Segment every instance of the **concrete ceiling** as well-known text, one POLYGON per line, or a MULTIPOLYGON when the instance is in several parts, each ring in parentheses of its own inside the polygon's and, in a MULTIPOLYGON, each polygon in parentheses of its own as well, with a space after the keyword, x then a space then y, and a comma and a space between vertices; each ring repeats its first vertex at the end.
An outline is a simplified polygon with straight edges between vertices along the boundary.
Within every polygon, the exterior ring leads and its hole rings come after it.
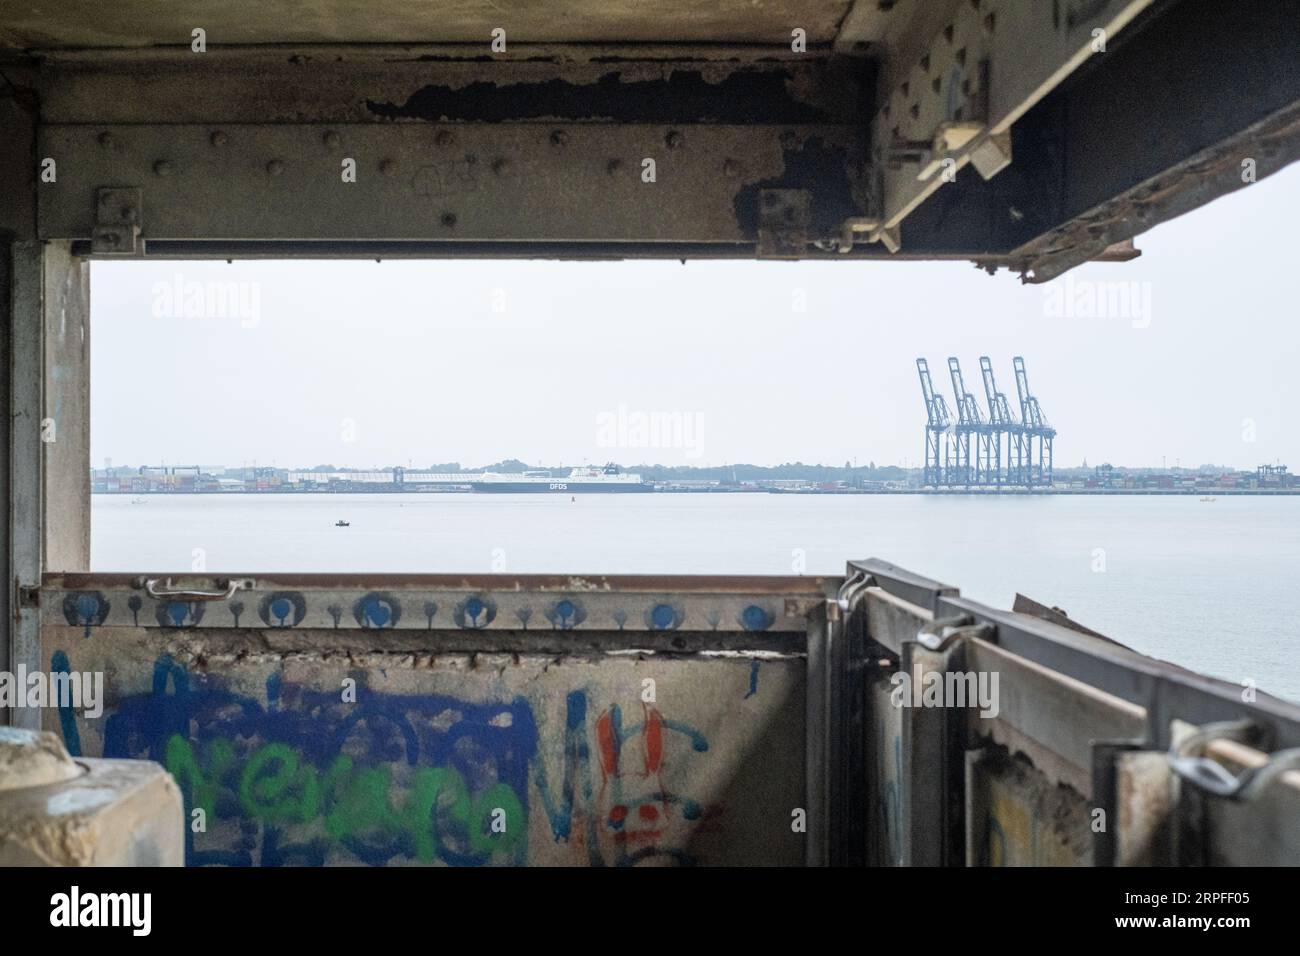
POLYGON ((854 0, 519 0, 468 0, 458 3, 418 0, 293 0, 271 3, 261 0, 139 0, 117 4, 99 0, 0 0, 0 45, 27 50, 188 46, 193 28, 204 28, 209 46, 259 44, 386 44, 489 43, 494 28, 505 28, 508 42, 533 43, 598 42, 602 43, 711 42, 788 45, 794 28, 803 28, 810 44, 831 43, 854 0))

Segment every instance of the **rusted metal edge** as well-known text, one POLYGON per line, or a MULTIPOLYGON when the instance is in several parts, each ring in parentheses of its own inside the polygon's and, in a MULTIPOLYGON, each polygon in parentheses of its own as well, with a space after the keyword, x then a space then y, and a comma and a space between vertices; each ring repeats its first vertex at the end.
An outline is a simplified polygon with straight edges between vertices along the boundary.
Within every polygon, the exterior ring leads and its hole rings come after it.
MULTIPOLYGON (((839 55, 830 41, 809 40, 805 52, 794 52, 788 39, 770 44, 742 43, 618 43, 604 42, 530 43, 511 39, 506 53, 491 54, 489 38, 477 43, 306 44, 294 43, 213 45, 212 51, 224 60, 237 60, 248 63, 283 62, 290 57, 299 57, 293 62, 306 62, 316 57, 335 62, 491 62, 506 65, 529 62, 571 63, 674 62, 694 60, 739 63, 791 61, 804 63, 839 55)), ((25 48, 10 41, 8 48, 0 48, 0 53, 25 55, 52 63, 141 64, 193 61, 194 54, 188 43, 170 46, 25 48)), ((5 40, 5 32, 0 29, 0 40, 5 40)))
POLYGON ((175 583, 212 581, 219 578, 254 578, 258 591, 281 587, 330 588, 375 590, 388 589, 443 589, 496 592, 552 592, 575 593, 610 592, 643 593, 676 592, 695 594, 749 594, 805 596, 823 596, 838 585, 839 579, 819 576, 642 575, 552 575, 472 573, 468 574, 394 574, 268 573, 195 574, 162 571, 153 573, 46 573, 41 580, 43 588, 72 590, 133 588, 140 578, 171 578, 175 583))
MULTIPOLYGON (((279 258, 286 259, 513 259, 522 258, 576 261, 643 259, 683 260, 728 260, 754 258, 759 245, 756 241, 728 242, 668 242, 525 240, 396 240, 390 241, 344 240, 144 240, 144 257, 165 260, 253 259, 279 258)), ((882 247, 856 245, 852 251, 842 254, 809 246, 799 259, 838 262, 873 260, 975 262, 971 253, 890 253, 882 247)), ((90 240, 73 240, 72 254, 90 259, 123 257, 95 255, 90 240)), ((975 263, 986 269, 986 256, 975 263)))
MULTIPOLYGON (((1242 686, 1138 653, 1111 639, 1082 632, 1041 618, 995 609, 960 596, 953 589, 878 560, 849 562, 849 571, 869 568, 877 587, 920 608, 934 607, 937 615, 968 614, 976 624, 990 624, 996 629, 990 641, 1000 649, 1147 710, 1147 746, 1158 750, 1169 746, 1172 720, 1179 719, 1196 724, 1247 717, 1258 721, 1268 732, 1272 748, 1300 747, 1300 705, 1257 690, 1253 701, 1243 701, 1242 686)), ((871 634, 872 639, 882 643, 882 635, 871 634)))
POLYGON ((1157 749, 1169 746, 1171 721, 1176 718, 1197 724, 1247 717, 1255 718, 1268 728, 1273 743, 1279 747, 1300 746, 1300 706, 1257 690, 1254 702, 1244 702, 1241 686, 1132 651, 1119 644, 1032 617, 996 610, 963 598, 943 598, 940 603, 946 613, 968 612, 978 621, 996 626, 995 644, 1005 650, 1122 699, 1148 709, 1147 745, 1157 749))
POLYGON ((1296 102, 1237 134, 1197 153, 1182 162, 1082 214, 1004 256, 976 259, 981 267, 1005 265, 1020 272, 1022 281, 1033 284, 1046 282, 1083 263, 1106 257, 1109 248, 1249 184, 1243 177, 1242 161, 1253 160, 1254 181, 1267 177, 1300 158, 1300 102, 1296 102))

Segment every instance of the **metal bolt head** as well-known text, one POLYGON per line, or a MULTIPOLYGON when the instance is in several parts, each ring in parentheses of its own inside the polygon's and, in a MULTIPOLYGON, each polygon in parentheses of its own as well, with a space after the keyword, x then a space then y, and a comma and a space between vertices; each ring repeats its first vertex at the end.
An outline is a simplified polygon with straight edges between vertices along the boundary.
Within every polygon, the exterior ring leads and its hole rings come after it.
POLYGON ((384 175, 389 175, 395 171, 396 167, 396 162, 390 158, 384 158, 379 165, 379 172, 384 175))
POLYGON ((623 167, 623 161, 618 158, 610 158, 606 165, 606 170, 608 174, 613 175, 620 171, 623 167))
POLYGON ((502 156, 494 159, 491 165, 492 172, 497 175, 503 174, 510 167, 510 161, 502 156))
POLYGON ((341 138, 337 132, 331 130, 326 132, 323 136, 323 142, 326 147, 332 149, 337 148, 341 142, 341 138))
POLYGON ((448 130, 439 130, 435 136, 435 143, 440 146, 449 146, 454 140, 454 136, 452 132, 448 130))
POLYGON ((457 222, 457 218, 455 214, 450 212, 447 212, 442 214, 440 221, 443 226, 447 228, 451 228, 455 226, 457 222))
POLYGON ((169 161, 161 159, 156 161, 153 167, 154 173, 161 177, 165 177, 170 176, 173 171, 173 166, 169 161))
POLYGON ((228 136, 224 131, 216 130, 210 136, 210 144, 214 147, 221 147, 226 145, 228 141, 228 136))
POLYGON ((556 146, 564 146, 568 141, 569 137, 567 131, 562 129, 556 129, 550 135, 550 142, 556 146))
POLYGON ((665 138, 666 145, 670 149, 675 149, 680 147, 683 142, 683 135, 678 131, 674 130, 669 132, 665 138))
POLYGON ((99 133, 98 142, 103 148, 112 148, 115 144, 115 139, 111 132, 106 131, 99 133))
POLYGON ((741 170, 740 164, 736 160, 728 158, 723 162, 723 171, 726 176, 730 178, 735 178, 740 174, 741 170))
POLYGON ((267 173, 273 176, 278 176, 283 172, 284 166, 283 162, 278 159, 273 159, 267 163, 266 168, 267 173))

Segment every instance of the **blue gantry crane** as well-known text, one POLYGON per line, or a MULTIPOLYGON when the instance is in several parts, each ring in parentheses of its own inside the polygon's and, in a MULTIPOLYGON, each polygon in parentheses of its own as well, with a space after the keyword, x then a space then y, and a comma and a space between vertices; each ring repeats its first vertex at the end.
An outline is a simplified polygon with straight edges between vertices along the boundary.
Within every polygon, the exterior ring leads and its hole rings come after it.
POLYGON ((931 487, 999 488, 1051 486, 1053 479, 1053 439, 1057 433, 1043 413, 1038 398, 1030 391, 1023 357, 1013 359, 1019 411, 998 388, 991 358, 982 355, 979 361, 988 414, 984 414, 975 395, 967 390, 958 358, 948 357, 949 371, 955 399, 956 417, 952 415, 943 396, 935 391, 926 359, 919 357, 916 361, 926 406, 924 486, 931 487))
POLYGON ((987 483, 992 467, 990 459, 991 443, 990 428, 981 411, 975 396, 966 389, 957 357, 949 357, 948 362, 952 384, 958 408, 958 421, 954 434, 954 455, 955 479, 949 484, 977 485, 987 483))
POLYGON ((1023 357, 1016 356, 1013 360, 1023 428, 1026 440, 1026 479, 1024 483, 1030 486, 1053 484, 1053 442, 1056 432, 1042 411, 1038 399, 1030 391, 1023 357))
POLYGON ((927 416, 923 484, 930 487, 938 487, 948 484, 948 474, 951 458, 952 418, 945 399, 934 389, 927 361, 919 357, 916 362, 926 408, 927 416))
POLYGON ((981 356, 979 360, 989 414, 994 465, 994 481, 996 485, 1021 483, 1024 476, 1024 446, 1025 438, 1021 423, 1012 410, 1005 394, 998 390, 991 360, 988 356, 981 356), (1003 467, 1005 448, 1005 470, 1003 467))

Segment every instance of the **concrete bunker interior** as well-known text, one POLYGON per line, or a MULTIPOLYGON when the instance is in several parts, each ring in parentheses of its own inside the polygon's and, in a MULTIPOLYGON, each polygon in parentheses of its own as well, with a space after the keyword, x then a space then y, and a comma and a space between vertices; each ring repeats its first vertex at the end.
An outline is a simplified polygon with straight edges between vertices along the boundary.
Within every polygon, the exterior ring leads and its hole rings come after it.
MULTIPOLYGON (((416 256, 962 258, 1045 282, 1083 261, 1132 257, 1135 233, 1237 187, 1243 149, 1267 176, 1300 151, 1294 45, 1282 2, 1235 19, 1207 3, 1068 3, 1052 17, 976 4, 774 4, 758 15, 736 3, 694 20, 678 3, 648 19, 619 4, 567 36, 562 15, 527 17, 516 32, 529 56, 492 61, 492 23, 468 17, 429 37, 398 8, 359 26, 330 3, 287 34, 236 3, 206 30, 214 56, 196 51, 188 8, 114 35, 85 3, 66 4, 43 21, 6 13, 2 167, 15 188, 1 220, 0 301, 6 302, 6 561, 4 668, 105 672, 110 690, 105 720, 46 710, 42 723, 76 756, 145 759, 163 764, 208 828, 185 834, 188 864, 468 863, 533 864, 1220 864, 1300 860, 1300 778, 1283 752, 1300 745, 1297 708, 1143 657, 1042 610, 996 611, 885 560, 849 560, 840 576, 791 578, 200 576, 103 575, 89 573, 88 257, 416 256), (923 705, 926 677, 997 671, 1003 701, 997 716, 923 705), (1084 63, 1093 28, 1114 32, 1113 57, 1084 63), (647 157, 665 177, 652 202, 640 190, 647 157), (337 189, 344 158, 363 171, 352 192, 337 189), (1194 124, 1176 106, 1192 100, 1217 104, 1194 124), (790 46, 791 29, 805 30, 811 57, 790 46), (356 708, 338 696, 349 680, 362 693, 356 708), (895 705, 901 683, 922 706, 895 705), (1044 39, 1029 57, 1013 37, 1044 39), (1161 135, 1126 137, 1140 123, 1161 135)), ((29 727, 42 718, 15 708, 8 721, 29 727)))

